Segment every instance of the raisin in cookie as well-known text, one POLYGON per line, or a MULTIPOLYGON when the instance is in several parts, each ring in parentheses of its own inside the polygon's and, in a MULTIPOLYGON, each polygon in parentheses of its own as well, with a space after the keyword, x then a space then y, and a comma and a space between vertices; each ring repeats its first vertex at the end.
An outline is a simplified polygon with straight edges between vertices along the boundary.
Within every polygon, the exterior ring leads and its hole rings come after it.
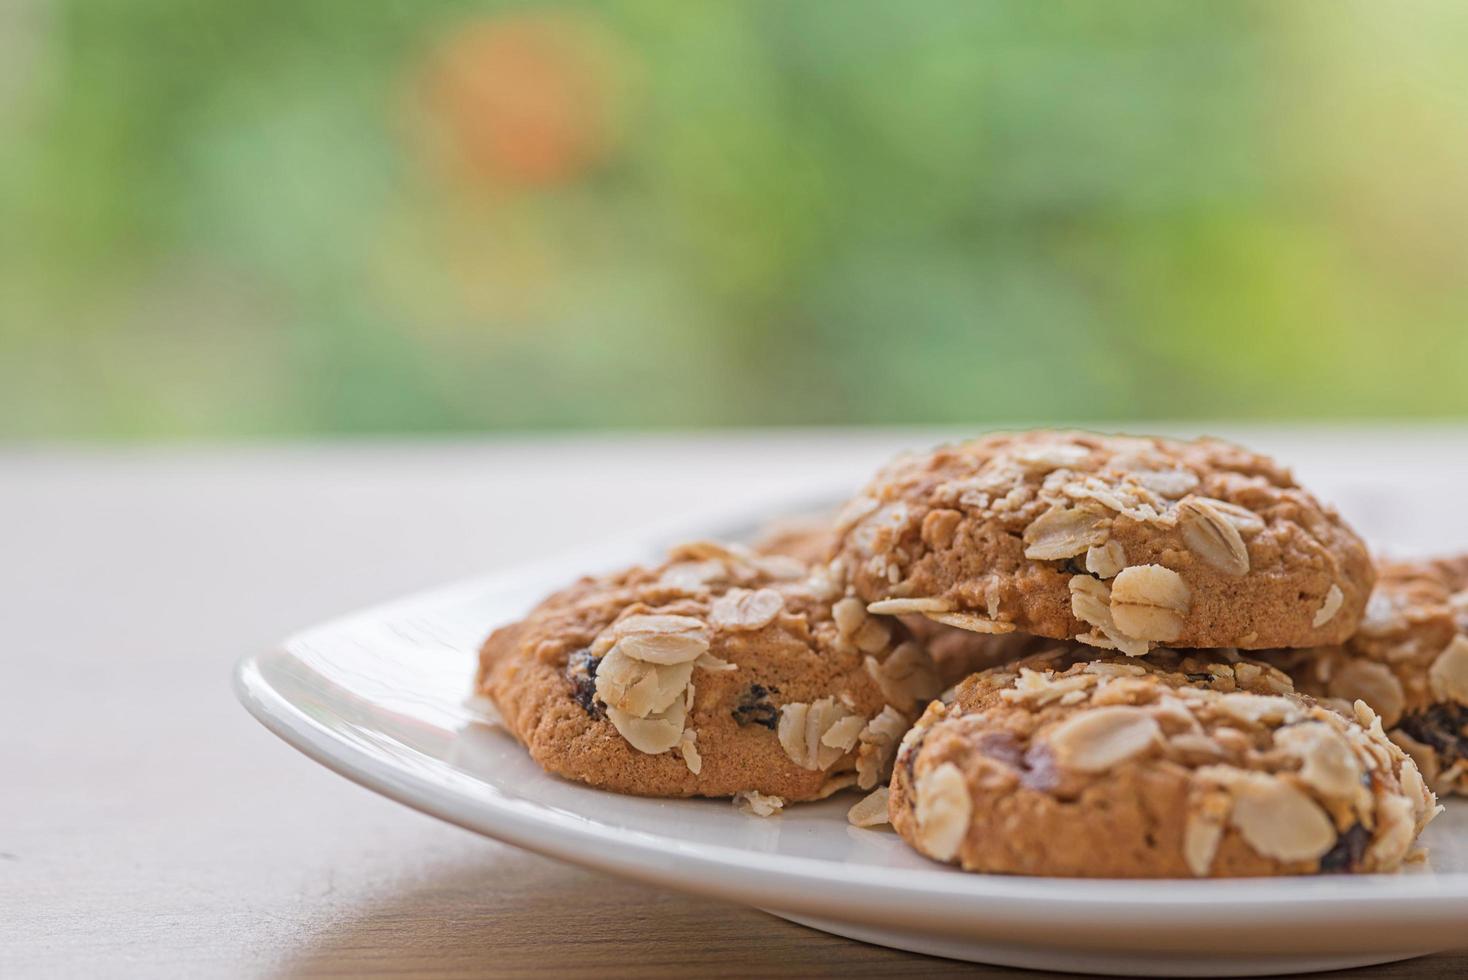
POLYGON ((921 613, 952 626, 990 633, 1025 632, 1140 655, 1156 643, 1177 647, 1295 647, 1341 642, 1354 631, 1374 579, 1363 543, 1334 511, 1297 486, 1289 473, 1269 459, 1217 440, 1180 441, 1049 431, 993 435, 894 461, 842 511, 833 553, 855 591, 875 614, 921 613))
POLYGON ((889 809, 894 827, 919 852, 971 871, 1079 877, 1225 877, 1396 869, 1437 808, 1412 759, 1386 738, 1377 719, 1363 703, 1359 723, 1290 691, 1289 679, 1276 669, 1246 659, 1220 662, 1162 653, 1143 662, 1115 656, 1087 662, 1085 648, 1072 646, 974 676, 960 685, 948 704, 935 701, 903 742, 891 783, 889 809))
POLYGON ((735 796, 776 802, 816 799, 849 785, 869 788, 884 780, 898 741, 916 714, 941 688, 925 650, 894 620, 867 615, 860 600, 841 597, 841 584, 789 557, 763 556, 708 542, 676 548, 665 564, 582 581, 546 599, 524 620, 496 631, 482 648, 477 687, 494 702, 509 729, 547 771, 609 790, 655 796, 735 796))
POLYGON ((1358 632, 1344 644, 1305 650, 1280 651, 1269 658, 1290 673, 1299 689, 1337 704, 1363 700, 1380 716, 1391 738, 1414 758, 1428 783, 1438 792, 1468 794, 1468 560, 1467 556, 1448 560, 1379 563, 1377 583, 1358 632))

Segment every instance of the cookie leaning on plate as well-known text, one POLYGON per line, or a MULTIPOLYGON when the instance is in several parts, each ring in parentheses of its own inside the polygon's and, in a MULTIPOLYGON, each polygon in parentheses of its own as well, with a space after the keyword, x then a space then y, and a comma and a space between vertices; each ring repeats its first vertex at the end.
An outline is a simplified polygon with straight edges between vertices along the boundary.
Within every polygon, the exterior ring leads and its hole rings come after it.
POLYGON ((935 701, 902 743, 891 785, 889 811, 896 830, 923 854, 979 872, 1086 877, 1223 877, 1395 870, 1437 807, 1411 759, 1389 741, 1363 704, 1360 724, 1293 692, 1283 673, 1250 661, 1218 662, 1160 651, 1144 662, 1114 656, 1088 662, 1094 653, 1072 645, 972 677, 959 686, 948 705, 935 701))
POLYGON ((1379 579, 1358 632, 1343 644, 1304 650, 1286 650, 1268 654, 1269 660, 1285 669, 1303 692, 1339 702, 1365 701, 1380 717, 1391 738, 1414 758, 1428 783, 1438 792, 1468 794, 1468 556, 1444 560, 1378 563, 1379 579))
POLYGON ((1140 655, 1156 643, 1185 647, 1295 647, 1342 642, 1355 630, 1374 577, 1365 546, 1337 514, 1296 484, 1288 471, 1264 457, 1216 440, 1182 441, 1044 431, 988 436, 894 461, 842 511, 832 555, 845 566, 856 594, 882 613, 918 613, 977 632, 1025 632, 1140 655))
POLYGON ((898 622, 867 615, 858 599, 842 598, 841 584, 789 557, 759 555, 707 542, 676 548, 664 564, 581 581, 545 600, 522 621, 492 634, 483 647, 476 688, 493 700, 507 726, 542 767, 555 774, 624 793, 660 796, 746 796, 767 810, 789 801, 818 799, 849 785, 871 788, 884 780, 898 741, 915 715, 941 688, 925 650, 898 622))

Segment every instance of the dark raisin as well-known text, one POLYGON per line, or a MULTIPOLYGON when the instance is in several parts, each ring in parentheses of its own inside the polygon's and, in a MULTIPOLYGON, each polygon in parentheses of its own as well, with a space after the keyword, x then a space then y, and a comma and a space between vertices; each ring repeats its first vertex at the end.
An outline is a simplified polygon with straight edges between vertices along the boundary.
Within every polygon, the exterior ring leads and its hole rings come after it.
POLYGON ((976 740, 976 746, 981 754, 1012 768, 1022 769, 1024 752, 1017 739, 1008 732, 987 732, 979 735, 976 740))
POLYGON ((1053 792, 1059 788, 1061 781, 1053 753, 1048 746, 1042 743, 1035 743, 1026 750, 1023 760, 1023 766, 1020 771, 1020 783, 1027 788, 1042 792, 1053 792))
POLYGON ((1333 847, 1321 857, 1319 864, 1319 873, 1324 874, 1353 872, 1358 869, 1370 838, 1369 832, 1358 821, 1341 834, 1333 847))
POLYGON ((605 719, 605 707, 595 698, 595 682, 596 674, 601 658, 593 656, 587 648, 574 652, 569 658, 565 673, 572 687, 572 697, 589 716, 596 719, 605 719))
POLYGON ((1468 707, 1455 703, 1438 703, 1403 717, 1398 726, 1401 730, 1414 739, 1434 749, 1440 755, 1440 763, 1445 768, 1468 755, 1468 707))
POLYGON ((742 726, 753 724, 764 726, 773 731, 777 729, 779 713, 777 708, 767 697, 774 688, 768 688, 760 684, 751 684, 741 696, 740 701, 731 713, 735 720, 742 726))
POLYGON ((1066 560, 1062 566, 1063 570, 1069 574, 1076 575, 1085 575, 1090 574, 1085 566, 1083 556, 1075 556, 1066 560))

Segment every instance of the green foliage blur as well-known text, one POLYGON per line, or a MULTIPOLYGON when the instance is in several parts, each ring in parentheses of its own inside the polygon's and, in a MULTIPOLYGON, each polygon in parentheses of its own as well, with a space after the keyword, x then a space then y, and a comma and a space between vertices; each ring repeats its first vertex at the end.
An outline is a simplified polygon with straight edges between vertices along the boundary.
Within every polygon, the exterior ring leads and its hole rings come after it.
POLYGON ((1468 399, 1468 2, 888 2, 884 0, 645 1, 555 4, 309 0, 6 0, 0 8, 0 436, 145 437, 825 423, 989 423, 1019 420, 1463 416, 1468 399))

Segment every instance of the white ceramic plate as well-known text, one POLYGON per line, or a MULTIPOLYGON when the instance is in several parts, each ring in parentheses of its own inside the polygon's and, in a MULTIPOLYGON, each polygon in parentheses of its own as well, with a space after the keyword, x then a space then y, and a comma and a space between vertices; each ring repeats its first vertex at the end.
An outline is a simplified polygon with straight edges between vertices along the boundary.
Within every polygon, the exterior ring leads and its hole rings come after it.
MULTIPOLYGON (((915 855, 890 831, 851 828, 843 817, 856 795, 795 807, 766 820, 739 812, 725 800, 646 800, 602 792, 545 775, 504 731, 478 723, 463 703, 470 686, 478 644, 492 627, 517 617, 543 595, 586 571, 654 557, 669 539, 660 535, 418 596, 317 627, 239 665, 235 681, 241 702, 269 729, 315 760, 372 790, 455 824, 552 857, 665 887, 745 903, 823 930, 873 943, 948 957, 1029 968, 1108 973, 1210 976, 1321 970, 1392 961, 1458 946, 1468 941, 1468 801, 1454 801, 1428 830, 1430 869, 1393 876, 1337 876, 1231 881, 1150 881, 1039 879, 965 874, 915 855)), ((713 528, 737 540, 749 527, 728 523, 713 528)))

